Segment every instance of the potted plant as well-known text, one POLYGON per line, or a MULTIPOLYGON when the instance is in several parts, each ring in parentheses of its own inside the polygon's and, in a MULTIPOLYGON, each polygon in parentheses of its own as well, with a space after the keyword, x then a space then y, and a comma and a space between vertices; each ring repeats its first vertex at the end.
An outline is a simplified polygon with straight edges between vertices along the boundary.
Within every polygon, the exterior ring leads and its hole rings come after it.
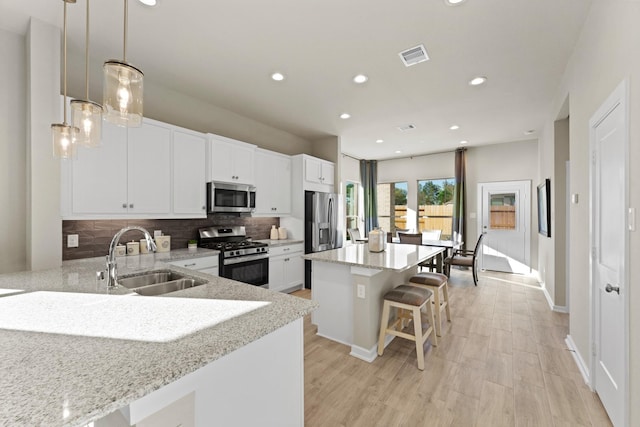
POLYGON ((197 247, 197 240, 193 239, 192 239, 188 241, 188 249, 196 249, 197 247))

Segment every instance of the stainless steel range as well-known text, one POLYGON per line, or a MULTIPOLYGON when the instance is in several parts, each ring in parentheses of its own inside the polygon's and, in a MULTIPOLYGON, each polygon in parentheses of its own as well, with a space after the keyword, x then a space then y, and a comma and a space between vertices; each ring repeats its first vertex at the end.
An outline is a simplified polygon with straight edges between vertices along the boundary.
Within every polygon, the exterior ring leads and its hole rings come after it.
POLYGON ((266 243, 255 242, 246 236, 246 230, 244 226, 219 227, 213 226, 199 229, 199 236, 198 247, 220 250, 220 276, 253 285, 268 288, 269 269, 268 254, 268 247, 266 243))

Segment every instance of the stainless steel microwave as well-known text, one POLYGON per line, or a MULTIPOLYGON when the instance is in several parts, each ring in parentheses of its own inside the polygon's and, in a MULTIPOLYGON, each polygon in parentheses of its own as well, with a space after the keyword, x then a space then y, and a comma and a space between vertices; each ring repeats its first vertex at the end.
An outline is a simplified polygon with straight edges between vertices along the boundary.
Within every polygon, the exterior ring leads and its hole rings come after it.
POLYGON ((255 187, 250 185, 213 182, 207 183, 207 202, 208 212, 212 213, 229 212, 253 212, 255 209, 255 187))

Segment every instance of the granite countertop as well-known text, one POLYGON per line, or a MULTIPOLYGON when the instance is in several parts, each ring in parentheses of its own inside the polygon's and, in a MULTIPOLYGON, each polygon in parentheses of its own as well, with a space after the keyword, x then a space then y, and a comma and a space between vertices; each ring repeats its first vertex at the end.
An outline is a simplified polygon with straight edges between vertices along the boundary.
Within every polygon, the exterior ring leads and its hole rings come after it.
POLYGON ((102 417, 236 350, 311 312, 318 304, 312 301, 170 265, 164 262, 192 257, 215 255, 215 251, 185 249, 167 253, 118 258, 119 275, 155 269, 170 269, 206 281, 205 285, 157 297, 143 297, 123 288, 112 291, 96 280, 96 271, 104 269, 104 257, 64 262, 62 267, 48 270, 0 275, 0 425, 23 426, 41 425, 54 426, 80 426, 102 417))
POLYGON ((444 248, 416 245, 388 243, 385 251, 381 252, 369 252, 367 243, 349 245, 336 249, 303 255, 302 258, 307 260, 327 262, 374 269, 402 271, 412 267, 444 251, 444 248))
POLYGON ((261 240, 256 240, 257 242, 266 243, 271 247, 274 247, 290 245, 304 243, 304 240, 288 239, 279 240, 263 239, 259 239, 261 240))

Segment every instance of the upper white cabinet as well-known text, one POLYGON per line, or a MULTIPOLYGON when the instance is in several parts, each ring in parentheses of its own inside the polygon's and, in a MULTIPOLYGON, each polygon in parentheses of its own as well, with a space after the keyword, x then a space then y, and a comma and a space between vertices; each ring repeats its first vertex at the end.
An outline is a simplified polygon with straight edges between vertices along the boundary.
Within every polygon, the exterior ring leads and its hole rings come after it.
POLYGON ((128 129, 128 208, 130 214, 169 214, 171 210, 171 128, 165 124, 146 119, 141 127, 128 129))
POLYGON ((146 119, 140 128, 123 128, 104 122, 102 144, 99 148, 79 148, 77 159, 69 162, 71 194, 71 215, 144 214, 169 214, 171 206, 170 182, 171 178, 171 132, 169 128, 146 119))
POLYGON ((304 160, 305 168, 305 180, 311 183, 321 184, 333 186, 334 184, 334 164, 330 162, 319 159, 313 157, 305 156, 304 160))
POLYGON ((188 131, 174 130, 173 135, 173 214, 206 217, 206 192, 205 188, 206 178, 206 139, 204 135, 188 131))
POLYGON ((221 182, 255 185, 254 164, 254 158, 256 146, 216 135, 210 134, 209 158, 210 160, 210 172, 207 180, 221 182))
POLYGON ((142 126, 137 128, 118 127, 107 122, 103 123, 102 146, 97 148, 79 148, 76 160, 61 162, 61 211, 63 219, 150 218, 206 218, 206 135, 149 119, 144 119, 142 126))
POLYGON ((290 156, 285 155, 270 151, 256 148, 255 155, 256 208, 255 214, 260 214, 277 216, 291 213, 291 160, 290 156))

